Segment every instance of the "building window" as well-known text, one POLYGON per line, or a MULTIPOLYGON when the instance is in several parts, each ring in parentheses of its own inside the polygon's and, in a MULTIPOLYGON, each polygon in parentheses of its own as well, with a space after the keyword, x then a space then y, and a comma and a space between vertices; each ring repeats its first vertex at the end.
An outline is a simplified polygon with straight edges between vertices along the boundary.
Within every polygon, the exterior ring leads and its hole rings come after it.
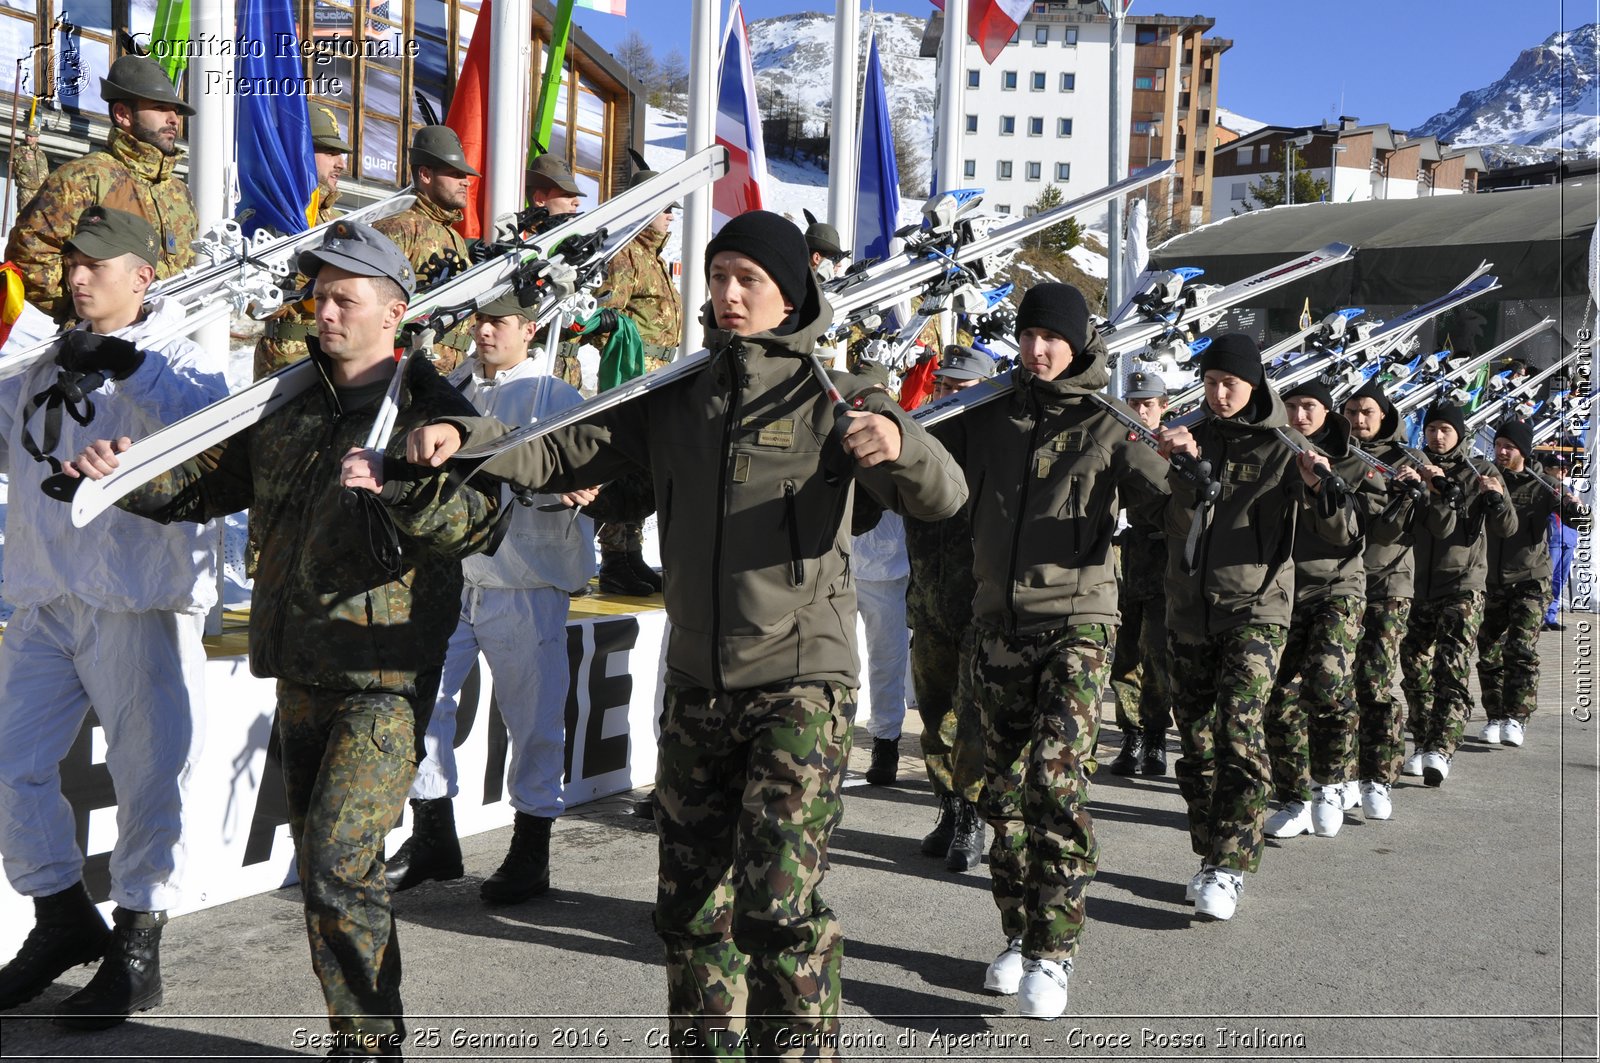
POLYGON ((1073 135, 1073 119, 1069 118, 1058 118, 1058 137, 1069 137, 1073 135))
POLYGON ((970 134, 974 134, 978 132, 978 116, 975 114, 969 114, 965 116, 966 122, 965 127, 965 131, 970 134))
POLYGON ((1153 45, 1159 43, 1162 35, 1157 27, 1140 27, 1135 30, 1135 45, 1153 45))
POLYGON ((1055 180, 1060 183, 1067 183, 1070 179, 1071 164, 1068 162, 1058 162, 1055 166, 1055 180))
POLYGON ((1002 180, 1011 180, 1013 171, 1013 163, 1008 160, 999 160, 997 163, 997 179, 1002 180))
POLYGON ((1047 45, 1049 41, 1049 25, 1039 25, 1034 28, 1034 42, 1036 47, 1042 47, 1047 45))
POLYGON ((1035 161, 1026 162, 1026 179, 1029 181, 1037 181, 1041 180, 1042 168, 1042 163, 1035 161))
POLYGON ((996 204, 996 211, 1001 214, 1008 215, 1012 212, 1009 204, 996 204))
POLYGON ((1044 124, 1044 119, 1038 116, 1029 118, 1028 136, 1042 136, 1044 124))
POLYGON ((1018 24, 1011 37, 1008 43, 1011 44, 1017 44, 1020 40, 1020 24, 1018 24))
POLYGON ((1151 132, 1153 123, 1150 121, 1136 120, 1133 124, 1133 132, 1136 134, 1148 134, 1151 132))
POLYGON ((976 69, 969 69, 967 72, 967 87, 972 88, 980 88, 980 70, 976 69))
POLYGON ((1064 28, 1063 45, 1069 47, 1076 46, 1078 42, 1078 27, 1073 26, 1069 26, 1064 28))
POLYGON ((1064 92, 1071 92, 1075 91, 1075 73, 1069 73, 1065 72, 1060 75, 1060 86, 1059 91, 1064 92))
POLYGON ((963 164, 963 171, 964 179, 971 180, 976 179, 976 160, 972 159, 966 159, 963 164))
POLYGON ((1017 88, 1018 78, 1017 72, 1013 70, 1009 70, 1002 73, 1002 88, 1006 91, 1013 91, 1017 88))
POLYGON ((1247 198, 1248 192, 1248 182, 1235 182, 1232 184, 1231 199, 1236 202, 1242 202, 1247 198))
POLYGON ((1015 116, 1004 115, 999 118, 999 129, 1000 135, 1005 136, 1014 135, 1015 125, 1015 116))
POLYGON ((1149 91, 1154 90, 1155 86, 1154 77, 1145 75, 1135 77, 1133 86, 1135 90, 1142 90, 1149 91))
POLYGON ((1031 73, 1031 91, 1042 92, 1046 90, 1047 73, 1042 71, 1036 71, 1031 73))

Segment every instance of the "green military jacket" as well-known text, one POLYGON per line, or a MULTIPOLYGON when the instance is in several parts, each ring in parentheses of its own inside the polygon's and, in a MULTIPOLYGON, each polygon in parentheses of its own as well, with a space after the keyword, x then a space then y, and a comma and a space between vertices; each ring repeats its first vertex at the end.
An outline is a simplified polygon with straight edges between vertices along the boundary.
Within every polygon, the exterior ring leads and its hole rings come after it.
MULTIPOLYGON (((447 252, 454 252, 464 263, 469 260, 466 240, 452 227, 464 216, 460 210, 447 210, 418 195, 413 205, 405 211, 374 222, 374 227, 395 243, 417 271, 420 290, 425 292, 424 278, 428 275, 430 259, 437 255, 442 259, 447 252)), ((471 319, 445 334, 435 345, 433 355, 435 365, 441 375, 448 375, 462 362, 471 346, 471 319)))
POLYGON ((973 408, 951 421, 949 450, 966 474, 974 544, 975 620, 979 627, 1011 633, 1039 632, 1069 625, 1119 623, 1119 610, 1113 544, 1117 514, 1128 499, 1154 513, 1166 494, 1166 463, 1146 444, 1130 439, 1129 430, 1089 395, 1108 384, 1107 352, 1097 333, 1062 376, 1047 382, 1019 367, 996 383, 1010 389, 1007 397, 973 408))
MULTIPOLYGON (((707 369, 492 459, 484 465, 485 473, 540 490, 564 491, 601 483, 636 465, 651 469, 657 502, 670 638, 667 653, 668 683, 728 692, 800 682, 837 682, 857 686, 856 597, 850 562, 850 516, 857 484, 885 507, 917 520, 943 520, 957 511, 967 495, 950 456, 878 387, 857 391, 859 383, 840 373, 831 378, 858 408, 890 417, 901 429, 900 459, 863 469, 845 454, 834 432, 836 413, 813 373, 809 355, 833 316, 813 278, 793 332, 736 337, 707 323, 707 345, 714 353, 707 369)), ((495 438, 508 429, 494 420, 449 417, 469 443, 495 438)))
POLYGON ((1332 508, 1310 493, 1298 471, 1295 454, 1275 432, 1280 429, 1301 446, 1308 445, 1303 436, 1288 427, 1283 402, 1269 386, 1257 387, 1249 406, 1232 418, 1219 418, 1205 405, 1203 419, 1190 430, 1221 489, 1200 540, 1194 572, 1184 571, 1185 546, 1196 511, 1196 490, 1175 471, 1168 473, 1173 494, 1165 512, 1168 550, 1168 626, 1173 638, 1193 643, 1247 625, 1290 626, 1295 586, 1294 545, 1298 534, 1315 533, 1334 546, 1350 543, 1358 531, 1353 507, 1348 502, 1332 508))
MULTIPOLYGON (((973 550, 971 524, 964 507, 944 520, 931 522, 909 519, 904 522, 906 546, 910 569, 906 599, 908 626, 916 631, 937 632, 950 641, 958 643, 971 624, 976 585, 973 573, 973 550)), ((948 449, 947 424, 930 429, 930 434, 948 449)))
POLYGON ((30 146, 24 143, 16 146, 11 155, 10 168, 12 178, 16 186, 16 203, 21 207, 26 205, 36 193, 48 176, 48 165, 45 153, 38 145, 30 146))
POLYGON ((114 129, 105 148, 64 164, 51 174, 31 201, 24 206, 8 240, 5 256, 22 270, 27 300, 59 322, 67 321, 73 313, 72 302, 62 288, 61 252, 83 210, 92 205, 102 205, 142 216, 154 227, 161 242, 156 274, 163 279, 194 263, 192 244, 197 237, 197 222, 188 186, 175 176, 176 159, 118 129, 114 129))
POLYGON ((1310 441, 1328 458, 1335 473, 1349 486, 1356 520, 1355 534, 1342 544, 1326 541, 1311 526, 1296 536, 1293 554, 1295 562, 1295 601, 1298 606, 1336 597, 1366 598, 1367 588, 1365 553, 1369 541, 1392 542, 1399 538, 1409 515, 1409 503, 1403 511, 1385 515, 1389 500, 1386 485, 1370 467, 1350 453, 1351 433, 1349 422, 1340 414, 1330 413, 1323 427, 1310 441))
MULTIPOLYGON (((1366 594, 1368 601, 1412 598, 1414 591, 1414 565, 1413 550, 1416 526, 1420 523, 1427 525, 1434 536, 1447 536, 1454 525, 1454 514, 1440 497, 1430 491, 1426 502, 1419 508, 1411 503, 1405 503, 1400 510, 1401 523, 1395 538, 1383 540, 1368 536, 1363 558, 1366 575, 1366 594)), ((1396 466, 1411 461, 1405 446, 1409 438, 1404 420, 1392 405, 1380 425, 1376 438, 1363 448, 1384 462, 1396 466)))
POLYGON ((1517 528, 1511 536, 1490 535, 1488 542, 1487 587, 1492 588, 1530 581, 1551 579, 1553 566, 1547 542, 1550 514, 1558 512, 1564 522, 1574 525, 1589 516, 1588 508, 1574 498, 1564 494, 1559 498, 1536 473, 1543 473, 1542 465, 1529 458, 1527 466, 1520 473, 1498 468, 1517 517, 1517 528))
POLYGON ((1421 601, 1435 601, 1486 590, 1489 538, 1510 536, 1518 530, 1517 508, 1506 499, 1484 490, 1479 483, 1479 473, 1504 481, 1498 468, 1482 458, 1469 463, 1470 436, 1442 455, 1425 448, 1421 453, 1461 487, 1464 506, 1449 524, 1449 530, 1441 535, 1425 525, 1416 532, 1414 552, 1415 576, 1414 599, 1421 601))
POLYGON ((624 247, 610 262, 608 268, 608 294, 601 305, 626 313, 634 322, 644 343, 675 350, 682 342, 683 322, 679 291, 661 254, 669 235, 646 229, 624 247))
POLYGON ((260 547, 248 630, 252 674, 346 691, 379 690, 414 696, 417 673, 442 664, 448 637, 458 621, 462 557, 487 547, 498 510, 498 492, 485 493, 445 470, 424 469, 404 462, 406 433, 438 416, 472 414, 473 406, 422 360, 410 363, 399 414, 387 451, 384 495, 348 505, 338 479, 344 453, 362 445, 381 404, 382 388, 334 389, 320 351, 313 351, 322 380, 247 429, 146 484, 117 504, 158 521, 204 521, 249 507, 251 529, 260 547), (372 549, 387 525, 398 532, 399 562, 388 567, 372 549))

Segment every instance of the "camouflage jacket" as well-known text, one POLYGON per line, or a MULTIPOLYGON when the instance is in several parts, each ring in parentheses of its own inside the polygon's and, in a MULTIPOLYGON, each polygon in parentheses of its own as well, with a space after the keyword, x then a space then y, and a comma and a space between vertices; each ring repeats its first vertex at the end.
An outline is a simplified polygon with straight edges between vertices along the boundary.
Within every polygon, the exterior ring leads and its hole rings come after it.
POLYGON ((323 379, 253 426, 151 481, 117 504, 161 522, 206 520, 249 507, 251 528, 261 545, 248 633, 252 674, 340 690, 384 690, 412 696, 417 672, 442 664, 448 637, 458 621, 462 558, 487 547, 498 510, 498 495, 484 493, 446 471, 408 465, 403 458, 407 432, 437 416, 475 414, 473 405, 421 360, 411 363, 395 429, 386 450, 387 482, 382 496, 363 496, 363 506, 345 505, 338 481, 342 455, 362 444, 381 403, 382 387, 335 390, 329 381, 322 355, 314 351, 323 379), (386 568, 371 548, 387 527, 399 534, 399 564, 386 568))
POLYGON ((626 313, 637 326, 643 343, 676 349, 683 340, 683 320, 679 291, 661 254, 668 235, 646 229, 624 247, 609 263, 609 293, 601 305, 626 313))
POLYGON ((48 164, 43 148, 36 146, 29 146, 24 143, 14 149, 11 156, 10 171, 16 186, 16 202, 24 207, 48 177, 48 164))
MULTIPOLYGON (((441 259, 451 251, 465 263, 469 260, 466 240, 452 226, 463 218, 461 210, 446 210, 420 196, 406 211, 375 221, 374 228, 393 240, 417 272, 421 289, 425 291, 425 280, 431 268, 430 261, 437 254, 441 259)), ((471 325, 465 322, 446 334, 435 345, 433 356, 436 369, 442 375, 448 375, 462 362, 471 345, 471 325)))
MULTIPOLYGON (((314 302, 310 298, 283 306, 269 318, 265 333, 257 342, 254 354, 254 379, 259 379, 306 357, 308 352, 304 337, 316 334, 314 302)), ((319 207, 313 225, 335 220, 346 213, 332 206, 339 193, 319 184, 317 190, 319 207)), ((303 286, 306 279, 297 276, 296 283, 303 286)))
POLYGON ((156 277, 165 278, 194 263, 192 244, 197 236, 197 221, 187 184, 175 177, 176 159, 118 129, 113 131, 106 147, 65 164, 50 174, 34 198, 25 205, 10 235, 5 254, 23 273, 27 300, 59 322, 70 319, 73 305, 62 289, 61 252, 83 210, 92 205, 102 205, 141 215, 154 227, 161 242, 156 277))
POLYGON ((1502 472, 1490 462, 1475 458, 1469 462, 1471 439, 1465 439, 1441 455, 1425 448, 1421 453, 1461 487, 1463 507, 1447 524, 1448 530, 1442 535, 1425 524, 1416 532, 1414 554, 1415 574, 1414 599, 1426 603, 1486 590, 1490 537, 1508 538, 1518 531, 1518 514, 1509 494, 1497 503, 1479 484, 1480 473, 1505 482, 1502 472))

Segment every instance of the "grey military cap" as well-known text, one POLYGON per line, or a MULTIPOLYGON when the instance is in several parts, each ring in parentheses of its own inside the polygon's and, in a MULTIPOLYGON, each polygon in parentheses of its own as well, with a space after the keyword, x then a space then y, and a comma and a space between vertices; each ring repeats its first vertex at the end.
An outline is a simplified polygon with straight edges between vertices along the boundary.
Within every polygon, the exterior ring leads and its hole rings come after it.
POLYGON ((410 262, 393 242, 367 223, 340 220, 333 223, 326 238, 319 247, 302 252, 299 257, 297 267, 300 273, 314 280, 323 266, 333 266, 355 275, 387 278, 398 284, 409 298, 415 292, 416 278, 410 262))
POLYGON ((934 372, 935 377, 955 381, 986 379, 994 375, 995 369, 994 359, 987 354, 964 345, 951 344, 943 348, 939 369, 934 372))
POLYGON ((1168 397, 1170 393, 1165 380, 1157 373, 1140 371, 1132 373, 1126 378, 1124 398, 1130 401, 1159 397, 1168 397))

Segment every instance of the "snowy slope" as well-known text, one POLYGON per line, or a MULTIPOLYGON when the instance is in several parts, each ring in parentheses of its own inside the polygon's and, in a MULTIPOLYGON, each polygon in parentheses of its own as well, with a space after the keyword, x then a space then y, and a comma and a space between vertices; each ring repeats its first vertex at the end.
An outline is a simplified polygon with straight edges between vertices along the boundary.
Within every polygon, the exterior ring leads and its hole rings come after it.
POLYGON ((1251 134, 1265 127, 1267 123, 1247 117, 1227 109, 1218 107, 1216 111, 1216 124, 1224 128, 1244 136, 1251 134))
POLYGON ((1413 130, 1412 135, 1432 135, 1456 147, 1477 146, 1491 149, 1490 154, 1504 156, 1507 161, 1533 161, 1537 156, 1562 150, 1582 156, 1593 156, 1600 152, 1600 56, 1596 46, 1600 25, 1590 24, 1569 33, 1554 33, 1540 45, 1523 51, 1501 79, 1486 87, 1464 93, 1453 108, 1435 115, 1413 130))

